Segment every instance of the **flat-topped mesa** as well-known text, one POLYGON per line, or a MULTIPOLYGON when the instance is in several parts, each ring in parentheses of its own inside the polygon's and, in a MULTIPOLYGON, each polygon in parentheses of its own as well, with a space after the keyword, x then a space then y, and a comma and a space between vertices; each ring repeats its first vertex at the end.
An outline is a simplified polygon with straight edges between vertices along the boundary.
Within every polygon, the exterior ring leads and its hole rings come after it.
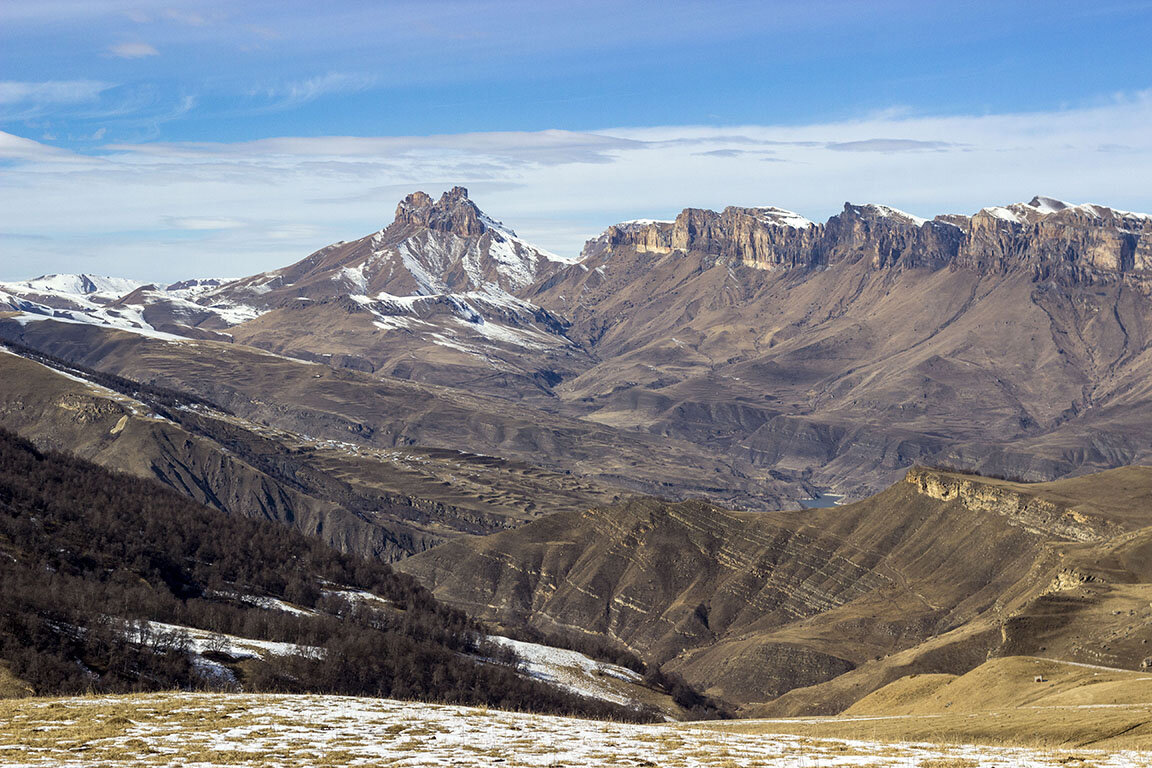
POLYGON ((987 207, 970 216, 947 214, 928 220, 885 205, 845 203, 843 211, 819 225, 791 212, 776 207, 727 207, 721 213, 688 207, 672 221, 638 220, 615 225, 587 246, 585 256, 624 245, 640 253, 690 252, 712 256, 705 261, 744 265, 762 269, 820 267, 845 261, 866 263, 877 269, 896 267, 940 268, 953 265, 994 273, 1027 268, 1036 279, 1064 278, 1079 281, 1114 279, 1118 274, 1152 272, 1152 217, 1091 204, 1075 205, 1039 195, 1027 203, 987 207))
POLYGON ((711 254, 722 260, 733 260, 757 268, 772 268, 778 265, 797 266, 810 249, 819 230, 818 226, 795 213, 774 206, 756 207, 729 206, 720 213, 705 209, 686 208, 672 221, 635 220, 610 227, 595 243, 602 246, 628 245, 643 253, 697 252, 711 254))
POLYGON ((449 232, 461 237, 472 237, 479 236, 491 229, 502 230, 511 235, 499 223, 486 217, 469 198, 467 189, 459 185, 444 193, 438 201, 433 202, 432 198, 421 190, 407 196, 397 206, 395 220, 389 229, 415 229, 424 228, 435 231, 449 232))

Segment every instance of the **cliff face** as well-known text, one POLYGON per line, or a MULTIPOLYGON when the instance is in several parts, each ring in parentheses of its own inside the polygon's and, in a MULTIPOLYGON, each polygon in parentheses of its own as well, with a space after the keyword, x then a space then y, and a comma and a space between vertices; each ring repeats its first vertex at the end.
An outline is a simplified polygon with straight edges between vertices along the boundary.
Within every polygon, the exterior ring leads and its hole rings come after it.
POLYGON ((946 501, 955 500, 972 512, 998 514, 1014 524, 1036 533, 1082 542, 1098 542, 1119 534, 1123 529, 1101 516, 1043 498, 1026 485, 993 481, 931 470, 917 467, 909 471, 904 479, 919 492, 930 498, 946 501))
POLYGON ((716 257, 717 261, 765 269, 827 266, 842 261, 864 260, 875 268, 906 266, 939 268, 950 265, 1003 272, 1018 266, 1032 270, 1041 279, 1059 275, 1081 280, 1128 274, 1141 274, 1152 269, 1152 218, 1099 206, 1074 206, 1038 197, 1029 203, 983 209, 972 216, 946 215, 927 221, 885 206, 845 204, 844 211, 823 224, 815 224, 778 208, 725 208, 723 212, 687 208, 672 222, 634 222, 611 227, 584 255, 626 245, 644 253, 696 252, 716 257))

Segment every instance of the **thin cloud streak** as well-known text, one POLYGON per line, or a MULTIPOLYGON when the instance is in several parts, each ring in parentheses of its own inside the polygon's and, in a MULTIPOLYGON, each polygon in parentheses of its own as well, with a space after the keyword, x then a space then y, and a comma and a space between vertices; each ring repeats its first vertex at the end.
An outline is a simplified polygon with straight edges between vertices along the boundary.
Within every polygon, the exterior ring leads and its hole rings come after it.
POLYGON ((153 46, 147 43, 141 42, 128 42, 110 46, 107 50, 112 55, 119 58, 132 59, 142 58, 159 55, 159 51, 153 46))
POLYGON ((844 142, 832 142, 826 145, 827 149, 844 152, 912 152, 941 150, 953 147, 953 143, 941 141, 926 141, 909 139, 887 138, 875 138, 863 140, 844 142))
POLYGON ((90 102, 98 99, 101 93, 113 87, 114 83, 92 80, 73 80, 67 81, 25 82, 15 81, 0 81, 0 105, 27 104, 66 104, 90 102))

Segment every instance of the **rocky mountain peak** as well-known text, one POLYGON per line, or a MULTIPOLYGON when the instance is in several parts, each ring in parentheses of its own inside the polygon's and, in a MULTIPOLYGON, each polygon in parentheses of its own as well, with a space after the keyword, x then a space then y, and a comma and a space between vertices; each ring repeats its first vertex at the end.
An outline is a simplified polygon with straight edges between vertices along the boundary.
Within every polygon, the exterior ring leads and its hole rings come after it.
POLYGON ((1060 211, 1071 206, 1063 201, 1052 198, 1036 195, 1026 206, 1040 210, 1046 209, 1050 212, 1060 211))
POLYGON ((423 191, 414 192, 403 199, 397 207, 394 227, 431 230, 451 233, 461 237, 477 237, 492 229, 503 229, 498 223, 483 213, 468 197, 468 190, 461 186, 456 186, 442 194, 439 200, 435 201, 423 191))
POLYGON ((414 212, 426 209, 433 205, 433 199, 423 191, 417 191, 408 195, 398 204, 395 216, 396 220, 406 220, 412 216, 414 212))

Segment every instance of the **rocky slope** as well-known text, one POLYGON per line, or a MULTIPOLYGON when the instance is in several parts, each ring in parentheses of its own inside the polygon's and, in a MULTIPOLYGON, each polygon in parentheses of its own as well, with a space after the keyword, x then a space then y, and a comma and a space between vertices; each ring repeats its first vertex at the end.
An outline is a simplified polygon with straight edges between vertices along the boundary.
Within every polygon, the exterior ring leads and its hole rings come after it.
POLYGON ((554 388, 558 395, 596 421, 687 439, 758 464, 811 475, 815 483, 860 497, 881 488, 917 458, 1035 479, 1131 463, 1152 455, 1152 443, 1132 417, 1150 414, 1145 375, 1149 361, 1151 219, 1146 215, 1038 198, 1029 203, 927 221, 880 205, 850 205, 823 225, 775 208, 728 208, 720 213, 687 208, 673 222, 635 222, 611 227, 586 247, 580 265, 540 281, 524 295, 573 321, 568 334, 600 359, 596 366, 554 388))
POLYGON ((9 339, 77 364, 152 384, 198 394, 255 426, 307 443, 333 447, 325 456, 351 452, 356 466, 341 468, 340 475, 386 477, 385 487, 483 515, 516 520, 634 492, 715 496, 741 505, 790 503, 811 493, 809 488, 743 462, 728 462, 689 442, 627 432, 524 406, 510 407, 507 401, 467 391, 374 376, 357 371, 283 357, 245 345, 211 341, 158 339, 92 325, 0 317, 0 339, 9 339))
POLYGON ((521 463, 454 450, 374 448, 369 443, 325 438, 279 429, 215 406, 157 397, 130 380, 117 381, 24 351, 20 355, 0 345, 0 423, 46 449, 64 450, 112 469, 159 480, 201 503, 231 513, 281 522, 320 536, 339 549, 393 561, 459 535, 478 535, 517 525, 547 509, 580 509, 591 503, 618 498, 612 489, 521 463))
POLYGON ((930 672, 962 674, 992 655, 1027 654, 1137 669, 1152 638, 1152 574, 1142 557, 1152 537, 1152 469, 1129 468, 1072 480, 1030 486, 920 468, 876 497, 841 507, 800 512, 734 513, 697 500, 675 504, 647 498, 619 506, 553 515, 508 532, 449 543, 398 564, 447 601, 491 620, 603 634, 749 712, 777 714, 831 714, 903 674, 930 672))

